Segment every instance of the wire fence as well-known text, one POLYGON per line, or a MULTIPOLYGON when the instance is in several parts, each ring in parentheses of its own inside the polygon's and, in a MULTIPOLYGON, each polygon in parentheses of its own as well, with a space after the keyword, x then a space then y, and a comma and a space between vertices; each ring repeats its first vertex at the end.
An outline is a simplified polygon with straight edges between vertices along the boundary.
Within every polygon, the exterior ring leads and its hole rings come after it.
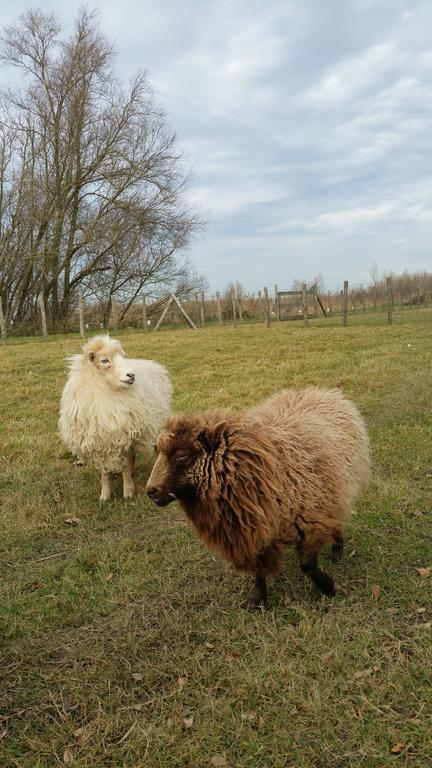
MULTIPOLYGON (((340 288, 322 289, 315 285, 307 287, 304 283, 301 290, 279 291, 277 284, 271 292, 265 286, 262 291, 244 293, 233 288, 223 294, 217 293, 209 295, 202 292, 196 293, 181 301, 172 293, 155 300, 144 295, 137 301, 127 306, 112 298, 110 315, 107 321, 102 314, 101 303, 87 300, 80 296, 76 309, 71 313, 62 329, 63 333, 79 333, 82 338, 99 333, 130 328, 139 328, 146 332, 155 331, 164 326, 174 328, 187 325, 196 330, 205 326, 230 324, 236 326, 243 323, 265 323, 268 327, 275 322, 300 320, 306 325, 316 318, 339 317, 343 325, 347 325, 350 316, 374 312, 387 313, 387 320, 391 324, 395 312, 430 306, 432 295, 419 286, 408 288, 394 288, 392 277, 388 277, 383 286, 362 290, 356 289, 350 290, 348 280, 340 288)), ((40 295, 38 303, 39 309, 38 321, 14 325, 13 321, 6 323, 0 297, 0 337, 3 344, 10 338, 21 336, 41 336, 45 339, 60 332, 51 321, 49 310, 40 295)))

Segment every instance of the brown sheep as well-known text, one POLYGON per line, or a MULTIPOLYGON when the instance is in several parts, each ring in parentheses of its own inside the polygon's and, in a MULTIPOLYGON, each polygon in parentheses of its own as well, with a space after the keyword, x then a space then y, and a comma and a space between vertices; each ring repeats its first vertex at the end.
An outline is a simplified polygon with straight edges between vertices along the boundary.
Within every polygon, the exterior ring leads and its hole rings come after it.
POLYGON ((176 499, 206 545, 218 551, 238 569, 255 575, 255 590, 247 606, 254 608, 267 605, 266 576, 280 573, 286 545, 296 544, 302 569, 323 594, 335 595, 334 579, 318 567, 318 556, 325 544, 331 544, 335 559, 342 554, 344 527, 349 518, 353 503, 357 500, 369 477, 370 461, 368 438, 363 420, 355 405, 339 391, 310 388, 302 391, 284 390, 258 406, 239 414, 220 410, 194 415, 173 416, 168 419, 157 443, 159 453, 147 486, 148 496, 161 507, 176 499))

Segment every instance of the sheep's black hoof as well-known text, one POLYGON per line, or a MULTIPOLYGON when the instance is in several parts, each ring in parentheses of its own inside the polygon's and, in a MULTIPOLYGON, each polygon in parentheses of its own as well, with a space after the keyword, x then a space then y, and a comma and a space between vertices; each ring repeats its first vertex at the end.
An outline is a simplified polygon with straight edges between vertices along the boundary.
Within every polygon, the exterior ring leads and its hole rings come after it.
POLYGON ((263 598, 262 596, 253 594, 249 599, 246 605, 248 611, 262 610, 266 610, 268 606, 267 599, 263 598))
POLYGON ((323 594, 327 596, 332 597, 336 594, 336 590, 333 578, 329 575, 324 572, 320 572, 318 576, 314 580, 317 586, 323 594))

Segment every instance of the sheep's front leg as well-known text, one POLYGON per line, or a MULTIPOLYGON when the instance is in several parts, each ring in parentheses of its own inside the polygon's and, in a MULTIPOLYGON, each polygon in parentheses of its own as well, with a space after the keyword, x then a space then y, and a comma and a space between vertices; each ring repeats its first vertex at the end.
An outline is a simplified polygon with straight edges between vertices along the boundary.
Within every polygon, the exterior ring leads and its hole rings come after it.
POLYGON ((257 574, 255 576, 255 587, 253 592, 250 598, 247 605, 248 610, 252 610, 259 609, 267 607, 267 588, 266 581, 265 577, 257 574))
POLYGON ((133 474, 135 458, 135 452, 132 447, 124 459, 122 470, 123 480, 123 495, 124 499, 128 499, 133 497, 135 492, 135 486, 133 478, 133 474))
POLYGON ((337 535, 331 549, 332 553, 332 558, 334 562, 338 561, 342 558, 344 544, 343 535, 337 535))
POLYGON ((101 502, 108 501, 111 497, 111 484, 110 477, 109 473, 101 473, 101 491, 100 500, 101 502))

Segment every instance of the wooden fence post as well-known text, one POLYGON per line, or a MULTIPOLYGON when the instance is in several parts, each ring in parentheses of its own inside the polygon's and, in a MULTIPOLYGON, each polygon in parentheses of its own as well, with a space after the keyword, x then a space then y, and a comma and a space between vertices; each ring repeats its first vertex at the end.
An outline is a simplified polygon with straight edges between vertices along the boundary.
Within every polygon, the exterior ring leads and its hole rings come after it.
POLYGON ((274 286, 275 296, 274 300, 275 312, 277 320, 279 320, 279 301, 278 290, 278 286, 276 283, 274 286))
POLYGON ((262 294, 260 290, 258 292, 258 319, 261 320, 262 320, 262 294))
POLYGON ((147 332, 148 331, 147 312, 146 300, 146 296, 144 293, 142 296, 142 314, 143 330, 147 332))
POLYGON ((387 302, 388 324, 391 325, 393 321, 393 293, 392 276, 386 278, 386 284, 387 302))
POLYGON ((305 283, 303 283, 302 286, 302 294, 303 310, 304 326, 308 328, 308 321, 307 300, 307 287, 305 283))
POLYGON ((205 324, 205 297, 204 292, 201 292, 201 305, 200 310, 201 324, 204 328, 205 324))
POLYGON ((241 300, 238 295, 237 288, 235 288, 234 291, 234 298, 236 306, 236 309, 239 321, 241 324, 243 321, 243 317, 241 304, 241 300))
POLYGON ((164 319, 167 314, 170 307, 173 302, 173 298, 171 294, 164 309, 153 331, 157 331, 162 323, 164 319))
POLYGON ((85 337, 84 313, 83 297, 82 292, 80 292, 78 302, 79 320, 80 336, 83 340, 85 337))
POLYGON ((224 323, 223 322, 221 306, 220 299, 220 294, 218 290, 216 293, 217 313, 219 325, 220 324, 224 323))
POLYGON ((236 306, 234 289, 232 289, 231 292, 232 307, 233 315, 233 322, 235 328, 237 324, 236 306))
POLYGON ((41 294, 39 294, 38 300, 39 308, 41 313, 42 327, 42 331, 44 340, 46 341, 48 340, 47 325, 45 307, 44 300, 42 292, 41 294))
POLYGON ((348 281, 346 280, 344 281, 343 296, 343 326, 347 326, 348 301, 348 281))
POLYGON ((266 323, 266 327, 270 329, 270 303, 269 298, 268 291, 267 287, 264 287, 264 295, 265 307, 266 323))
POLYGON ((173 301, 176 305, 187 322, 192 329, 197 330, 196 326, 193 322, 190 316, 189 316, 184 308, 174 293, 172 295, 171 293, 170 303, 173 301))
POLYGON ((2 300, 0 296, 0 324, 1 342, 2 344, 6 344, 7 339, 6 322, 5 317, 3 311, 2 300))

